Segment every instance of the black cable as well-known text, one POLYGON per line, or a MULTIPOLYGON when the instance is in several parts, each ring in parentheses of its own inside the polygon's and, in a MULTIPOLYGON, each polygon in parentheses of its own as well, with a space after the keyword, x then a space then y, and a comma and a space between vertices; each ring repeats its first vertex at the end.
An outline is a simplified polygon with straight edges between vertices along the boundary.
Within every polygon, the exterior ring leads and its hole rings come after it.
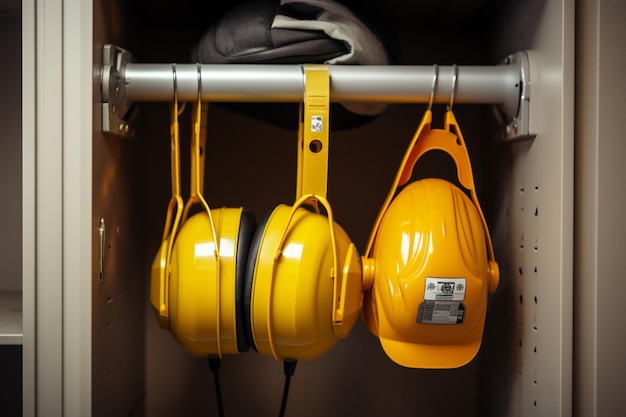
POLYGON ((221 365, 221 361, 219 357, 209 357, 208 360, 209 366, 214 376, 214 382, 217 400, 218 412, 219 417, 224 417, 224 411, 222 399, 221 385, 220 382, 219 373, 221 365))
POLYGON ((284 360, 284 367, 285 381, 282 400, 281 403, 281 407, 279 417, 284 417, 289 390, 289 388, 291 377, 295 372, 295 369, 297 364, 297 360, 284 360))

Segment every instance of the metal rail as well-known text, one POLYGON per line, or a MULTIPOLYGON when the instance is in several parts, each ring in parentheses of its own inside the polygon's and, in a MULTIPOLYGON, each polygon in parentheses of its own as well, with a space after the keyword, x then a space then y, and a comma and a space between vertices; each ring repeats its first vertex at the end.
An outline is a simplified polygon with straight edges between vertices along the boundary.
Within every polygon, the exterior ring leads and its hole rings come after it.
MULTIPOLYGON (((126 114, 134 102, 151 101, 172 102, 175 93, 179 101, 195 101, 200 93, 203 101, 216 102, 299 102, 303 99, 304 74, 301 65, 249 64, 234 65, 186 64, 153 64, 133 63, 131 54, 112 45, 105 45, 102 76, 103 116, 103 130, 127 136, 132 130, 125 120, 126 114)), ((331 102, 352 103, 427 103, 432 98, 435 103, 448 103, 453 96, 455 103, 495 104, 506 118, 508 132, 516 136, 528 135, 527 124, 527 108, 529 100, 528 59, 526 53, 520 52, 507 58, 502 65, 490 66, 439 66, 436 73, 433 66, 413 66, 405 65, 385 66, 329 65, 331 102)))

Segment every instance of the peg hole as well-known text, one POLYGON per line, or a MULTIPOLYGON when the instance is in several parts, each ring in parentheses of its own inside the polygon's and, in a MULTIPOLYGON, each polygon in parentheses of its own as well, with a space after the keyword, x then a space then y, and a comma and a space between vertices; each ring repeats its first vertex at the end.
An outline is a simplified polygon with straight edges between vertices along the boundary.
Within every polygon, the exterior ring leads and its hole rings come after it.
POLYGON ((316 153, 316 154, 322 151, 322 142, 320 141, 321 140, 315 139, 310 142, 309 143, 309 149, 312 153, 316 153))

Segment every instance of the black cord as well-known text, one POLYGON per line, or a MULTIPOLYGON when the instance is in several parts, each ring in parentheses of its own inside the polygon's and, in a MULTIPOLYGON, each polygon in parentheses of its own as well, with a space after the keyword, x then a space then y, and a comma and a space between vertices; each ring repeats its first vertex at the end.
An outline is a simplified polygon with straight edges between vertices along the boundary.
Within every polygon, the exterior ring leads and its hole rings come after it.
POLYGON ((221 385, 220 382, 219 373, 221 365, 221 361, 219 357, 209 357, 208 360, 209 366, 214 376, 214 382, 217 400, 218 412, 219 417, 224 417, 224 411, 222 399, 221 385))
POLYGON ((281 403, 281 407, 279 417, 284 417, 289 390, 291 376, 295 373, 295 369, 297 364, 297 360, 284 360, 284 367, 285 381, 282 400, 281 403))

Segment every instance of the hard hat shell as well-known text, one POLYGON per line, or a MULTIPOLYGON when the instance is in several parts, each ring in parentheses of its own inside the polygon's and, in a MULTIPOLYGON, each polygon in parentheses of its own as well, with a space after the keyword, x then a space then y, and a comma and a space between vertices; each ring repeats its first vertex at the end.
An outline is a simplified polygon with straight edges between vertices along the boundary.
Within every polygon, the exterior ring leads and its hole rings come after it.
POLYGON ((364 319, 372 332, 378 336, 387 355, 396 363, 410 368, 453 368, 463 366, 473 359, 480 347, 486 314, 489 279, 489 266, 484 227, 476 207, 464 192, 450 182, 441 179, 429 178, 410 183, 394 199, 382 220, 373 250, 375 266, 373 287, 366 300, 364 319))

